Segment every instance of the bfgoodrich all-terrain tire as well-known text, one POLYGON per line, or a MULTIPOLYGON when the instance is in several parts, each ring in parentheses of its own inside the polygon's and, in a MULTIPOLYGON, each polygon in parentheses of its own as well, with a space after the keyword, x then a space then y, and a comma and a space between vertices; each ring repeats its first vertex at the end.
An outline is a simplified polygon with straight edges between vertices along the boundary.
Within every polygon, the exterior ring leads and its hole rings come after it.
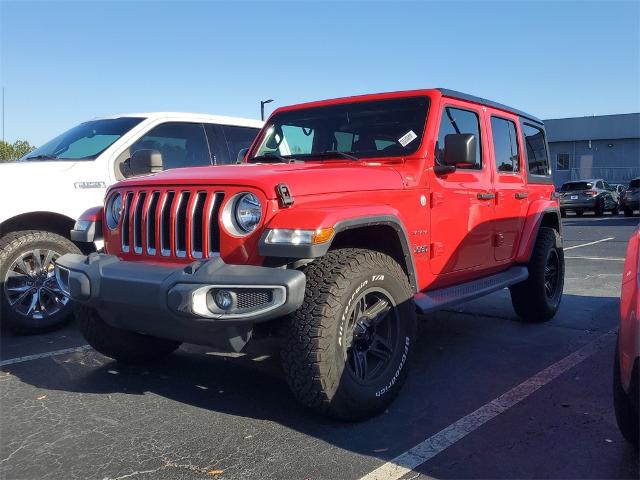
POLYGON ((106 356, 121 362, 135 364, 169 355, 180 346, 180 342, 155 337, 113 327, 107 324, 94 309, 80 305, 76 305, 75 312, 79 328, 87 341, 94 349, 106 356))
POLYGON ((535 246, 528 265, 529 275, 528 280, 510 287, 512 304, 516 313, 524 320, 532 322, 543 322, 553 318, 561 302, 564 280, 564 259, 563 248, 556 246, 560 244, 558 232, 551 228, 541 227, 539 231, 535 246))
POLYGON ((637 447, 639 443, 639 427, 640 420, 637 407, 633 405, 629 396, 624 390, 622 385, 620 369, 619 352, 619 348, 616 344, 613 378, 613 394, 615 414, 618 426, 625 439, 637 447))
POLYGON ((71 302, 58 287, 54 274, 54 263, 57 258, 67 253, 81 253, 75 244, 62 236, 46 231, 27 230, 9 233, 0 239, 0 318, 3 328, 7 328, 16 333, 29 334, 39 333, 60 327, 69 319, 72 312, 71 302))
POLYGON ((295 396, 305 405, 321 413, 343 420, 354 421, 369 417, 384 410, 396 396, 406 376, 408 358, 415 344, 416 316, 411 289, 406 274, 397 262, 390 257, 378 252, 359 249, 338 249, 310 264, 306 269, 306 291, 303 305, 287 319, 282 357, 287 380, 295 396))

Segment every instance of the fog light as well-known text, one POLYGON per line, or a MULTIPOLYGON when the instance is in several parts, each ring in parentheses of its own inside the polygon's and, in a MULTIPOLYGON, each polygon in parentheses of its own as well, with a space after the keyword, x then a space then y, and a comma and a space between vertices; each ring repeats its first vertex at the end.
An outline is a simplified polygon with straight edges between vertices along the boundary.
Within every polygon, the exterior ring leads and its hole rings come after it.
POLYGON ((233 301, 233 296, 231 292, 227 290, 217 290, 214 296, 214 300, 219 309, 228 310, 232 307, 233 301))

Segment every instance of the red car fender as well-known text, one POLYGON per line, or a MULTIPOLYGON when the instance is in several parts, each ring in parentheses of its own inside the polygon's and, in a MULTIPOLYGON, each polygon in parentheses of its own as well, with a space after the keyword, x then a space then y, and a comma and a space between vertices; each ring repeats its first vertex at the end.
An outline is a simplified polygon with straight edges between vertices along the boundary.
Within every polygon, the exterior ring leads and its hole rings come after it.
POLYGON ((560 213, 557 201, 553 200, 534 200, 529 206, 516 257, 516 262, 521 263, 527 263, 533 251, 539 230, 543 217, 547 214, 557 215, 557 225, 559 229, 561 228, 560 213))
POLYGON ((89 209, 82 213, 78 219, 78 220, 85 221, 98 222, 102 221, 103 217, 103 206, 97 206, 89 209))
POLYGON ((630 386, 633 363, 640 355, 640 299, 639 286, 640 240, 640 226, 630 237, 623 271, 620 303, 619 358, 623 388, 627 391, 630 386))
POLYGON ((300 229, 313 230, 327 228, 335 228, 339 223, 347 220, 382 217, 396 217, 400 223, 399 216, 399 212, 394 208, 388 205, 367 205, 365 206, 354 206, 334 207, 322 209, 304 208, 294 208, 281 210, 271 218, 267 225, 268 229, 300 229))

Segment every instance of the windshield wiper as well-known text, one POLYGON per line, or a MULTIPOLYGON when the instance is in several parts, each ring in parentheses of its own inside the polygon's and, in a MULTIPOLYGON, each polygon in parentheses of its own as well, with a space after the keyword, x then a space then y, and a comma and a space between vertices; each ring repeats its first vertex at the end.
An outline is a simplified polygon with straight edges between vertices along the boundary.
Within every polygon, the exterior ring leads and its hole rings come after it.
POLYGON ((341 151, 335 150, 328 150, 323 152, 322 152, 318 155, 335 155, 340 156, 343 158, 355 161, 361 160, 357 157, 349 153, 341 151))
POLYGON ((251 161, 261 160, 268 159, 266 160, 271 160, 275 159, 281 161, 279 162, 287 163, 291 163, 293 160, 293 158, 286 158, 282 156, 279 154, 272 152, 268 152, 256 157, 251 158, 251 161))
POLYGON ((25 158, 24 160, 56 160, 59 158, 58 157, 50 155, 40 154, 38 155, 30 156, 25 158))

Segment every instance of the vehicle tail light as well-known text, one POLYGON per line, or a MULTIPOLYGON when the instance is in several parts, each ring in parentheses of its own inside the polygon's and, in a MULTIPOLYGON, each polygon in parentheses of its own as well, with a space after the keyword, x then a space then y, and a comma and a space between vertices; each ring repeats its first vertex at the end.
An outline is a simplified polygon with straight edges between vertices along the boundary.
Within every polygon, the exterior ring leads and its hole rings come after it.
POLYGON ((598 193, 597 191, 593 190, 587 190, 583 193, 588 196, 592 196, 592 197, 597 195, 598 193))

